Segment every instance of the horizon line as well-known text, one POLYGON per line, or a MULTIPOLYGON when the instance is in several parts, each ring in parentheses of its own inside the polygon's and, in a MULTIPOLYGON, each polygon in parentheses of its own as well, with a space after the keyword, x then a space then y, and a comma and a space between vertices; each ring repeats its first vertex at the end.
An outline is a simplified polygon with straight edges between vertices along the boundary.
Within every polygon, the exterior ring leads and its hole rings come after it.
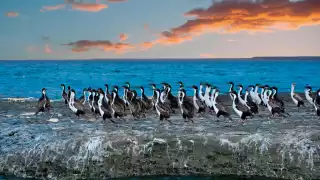
POLYGON ((94 60, 108 61, 112 60, 114 61, 131 60, 140 60, 142 61, 147 60, 145 61, 152 60, 208 60, 235 60, 235 59, 242 60, 248 60, 267 59, 275 59, 289 60, 293 58, 296 59, 318 59, 318 57, 320 61, 320 56, 256 56, 252 57, 248 57, 222 58, 215 57, 217 58, 172 58, 168 57, 162 58, 82 58, 84 59, 79 58, 61 59, 0 59, 0 61, 59 61, 78 60, 85 60, 83 61, 89 60, 87 61, 94 60))

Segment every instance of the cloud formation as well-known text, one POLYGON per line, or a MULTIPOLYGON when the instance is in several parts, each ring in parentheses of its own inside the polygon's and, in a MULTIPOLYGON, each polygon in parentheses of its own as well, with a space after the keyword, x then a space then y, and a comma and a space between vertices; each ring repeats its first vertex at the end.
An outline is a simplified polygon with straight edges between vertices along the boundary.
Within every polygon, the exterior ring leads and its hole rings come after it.
POLYGON ((19 16, 19 13, 17 12, 7 12, 5 15, 8 17, 15 17, 19 16))
POLYGON ((120 41, 124 41, 128 39, 128 35, 127 35, 123 33, 122 33, 119 35, 120 41))
POLYGON ((90 50, 91 49, 96 49, 100 50, 113 52, 118 54, 133 50, 135 48, 133 45, 125 43, 112 43, 112 42, 107 40, 103 41, 99 40, 95 41, 85 40, 81 40, 79 41, 73 42, 63 45, 71 46, 73 52, 86 52, 90 50))
POLYGON ((41 10, 40 9, 41 12, 48 11, 59 10, 65 8, 65 4, 58 4, 60 5, 47 6, 43 6, 41 10))
POLYGON ((85 3, 73 3, 72 5, 71 3, 72 9, 82 11, 94 12, 98 12, 106 8, 107 8, 109 7, 105 4, 101 4, 85 3))
POLYGON ((307 26, 320 24, 320 0, 314 0, 294 1, 288 0, 267 0, 254 2, 247 0, 225 0, 220 2, 214 2, 209 8, 197 8, 185 13, 185 16, 193 18, 194 19, 189 20, 180 26, 173 28, 169 31, 162 32, 157 42, 161 44, 178 44, 191 39, 195 36, 208 32, 225 33, 234 33, 242 31, 253 32, 271 32, 275 30, 287 30, 296 29, 302 26, 307 26))

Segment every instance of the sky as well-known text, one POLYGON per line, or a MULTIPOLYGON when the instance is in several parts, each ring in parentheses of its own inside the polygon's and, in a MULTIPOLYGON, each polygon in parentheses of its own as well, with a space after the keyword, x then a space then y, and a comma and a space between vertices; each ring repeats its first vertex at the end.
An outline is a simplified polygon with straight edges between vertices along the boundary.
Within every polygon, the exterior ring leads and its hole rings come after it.
POLYGON ((103 58, 107 59, 148 58, 246 58, 258 56, 320 56, 320 0, 27 0, 1 0, 0 11, 0 60, 49 59, 92 59, 103 58))

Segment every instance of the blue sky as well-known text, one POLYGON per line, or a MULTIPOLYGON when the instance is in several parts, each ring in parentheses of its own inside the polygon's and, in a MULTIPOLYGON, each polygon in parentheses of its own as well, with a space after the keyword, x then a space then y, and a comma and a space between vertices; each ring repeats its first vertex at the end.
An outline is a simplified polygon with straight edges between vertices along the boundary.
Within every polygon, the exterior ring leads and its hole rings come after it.
POLYGON ((0 10, 0 53, 0 59, 72 59, 95 58, 191 58, 209 57, 224 58, 262 56, 316 56, 320 55, 318 43, 320 39, 320 3, 316 0, 307 0, 296 2, 285 0, 257 2, 241 0, 228 0, 214 3, 210 0, 126 0, 117 3, 106 0, 92 1, 36 0, 29 1, 15 0, 2 0, 0 10), (120 34, 125 34, 126 39, 120 40, 120 34), (59 5, 64 8, 51 10, 59 5), (98 8, 107 6, 108 8, 98 8))

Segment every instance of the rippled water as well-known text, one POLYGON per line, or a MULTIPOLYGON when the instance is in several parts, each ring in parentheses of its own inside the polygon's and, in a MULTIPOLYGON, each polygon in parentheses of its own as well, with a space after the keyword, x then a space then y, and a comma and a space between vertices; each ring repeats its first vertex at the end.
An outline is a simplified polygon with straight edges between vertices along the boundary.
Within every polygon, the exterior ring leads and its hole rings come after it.
MULTIPOLYGON (((316 88, 320 86, 320 72, 318 69, 320 66, 320 61, 310 60, 287 60, 283 61, 267 60, 235 60, 207 61, 202 61, 198 60, 190 61, 167 61, 163 62, 157 61, 122 61, 118 62, 112 61, 0 61, 0 98, 11 97, 39 97, 40 91, 42 87, 47 87, 49 95, 52 99, 60 99, 60 84, 63 83, 70 85, 80 92, 82 88, 90 86, 94 88, 102 87, 106 83, 113 85, 121 85, 127 81, 131 82, 133 86, 138 86, 142 85, 148 87, 148 83, 159 83, 163 81, 171 83, 175 90, 178 86, 177 81, 182 80, 186 85, 199 84, 201 81, 213 83, 223 90, 227 90, 228 86, 225 82, 232 81, 246 85, 257 83, 277 85, 281 91, 289 91, 291 82, 297 82, 297 90, 302 91, 305 84, 309 84, 316 88)), ((151 90, 146 88, 147 93, 151 95, 151 90)))

